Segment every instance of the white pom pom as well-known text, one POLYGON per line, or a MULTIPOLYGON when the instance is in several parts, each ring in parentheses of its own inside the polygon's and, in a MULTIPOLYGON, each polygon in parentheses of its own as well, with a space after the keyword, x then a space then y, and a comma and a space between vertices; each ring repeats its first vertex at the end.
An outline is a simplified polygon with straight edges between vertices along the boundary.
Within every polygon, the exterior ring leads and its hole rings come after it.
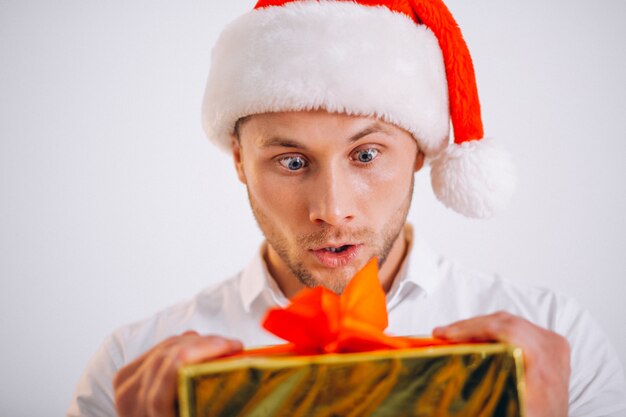
POLYGON ((478 218, 484 218, 489 217, 504 207, 509 201, 515 188, 516 179, 514 167, 510 157, 506 152, 494 146, 488 139, 465 142, 459 145, 452 143, 438 155, 431 163, 431 180, 434 192, 438 199, 446 206, 467 217, 478 218))

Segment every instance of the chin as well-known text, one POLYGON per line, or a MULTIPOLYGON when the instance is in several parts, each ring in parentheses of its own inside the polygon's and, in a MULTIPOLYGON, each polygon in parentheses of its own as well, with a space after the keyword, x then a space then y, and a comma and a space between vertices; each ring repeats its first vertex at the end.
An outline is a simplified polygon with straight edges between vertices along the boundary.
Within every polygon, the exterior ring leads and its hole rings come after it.
POLYGON ((323 268, 323 270, 314 272, 314 279, 318 285, 322 286, 334 292, 339 293, 343 292, 343 291, 352 278, 359 270, 359 264, 355 263, 354 265, 348 265, 341 267, 330 269, 323 268))
POLYGON ((320 287, 321 286, 336 294, 341 295, 344 291, 345 289, 348 284, 349 280, 344 280, 340 281, 326 282, 320 283, 320 287))

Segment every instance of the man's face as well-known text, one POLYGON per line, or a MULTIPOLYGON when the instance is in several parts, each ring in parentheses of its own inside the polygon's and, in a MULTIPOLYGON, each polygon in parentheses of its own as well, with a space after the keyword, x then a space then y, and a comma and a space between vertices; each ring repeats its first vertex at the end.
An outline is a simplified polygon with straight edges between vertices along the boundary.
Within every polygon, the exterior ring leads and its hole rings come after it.
POLYGON ((375 255, 382 265, 397 244, 408 213, 412 193, 414 172, 422 166, 423 158, 409 132, 374 118, 350 116, 319 111, 304 112, 272 113, 250 116, 239 128, 239 139, 233 139, 233 149, 239 178, 246 184, 253 213, 268 242, 268 265, 273 275, 286 275, 309 287, 322 285, 338 293, 342 292, 350 278, 375 255))

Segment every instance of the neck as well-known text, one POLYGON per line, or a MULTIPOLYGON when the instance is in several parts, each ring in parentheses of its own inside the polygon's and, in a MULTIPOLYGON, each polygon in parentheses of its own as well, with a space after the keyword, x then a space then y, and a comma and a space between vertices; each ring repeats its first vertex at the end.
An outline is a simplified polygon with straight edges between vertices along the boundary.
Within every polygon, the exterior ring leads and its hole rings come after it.
POLYGON ((395 278, 398 274, 405 258, 408 252, 409 244, 408 245, 409 239, 407 239, 407 230, 410 234, 410 225, 406 225, 402 229, 392 247, 384 263, 379 271, 379 279, 385 293, 388 293, 392 285, 395 278))

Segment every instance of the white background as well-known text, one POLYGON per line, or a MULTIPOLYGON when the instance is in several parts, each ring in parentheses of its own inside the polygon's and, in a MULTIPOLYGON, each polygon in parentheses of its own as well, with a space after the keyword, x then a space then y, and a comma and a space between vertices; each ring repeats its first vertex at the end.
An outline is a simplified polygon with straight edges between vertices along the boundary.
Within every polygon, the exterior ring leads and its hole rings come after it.
MULTIPOLYGON (((229 158, 210 145, 201 132, 199 110, 214 41, 224 24, 251 8, 254 1, 56 1, 0 0, 0 414, 15 416, 63 415, 79 374, 105 335, 120 325, 143 318, 241 269, 262 241, 229 158)), ((503 1, 491 0, 448 1, 467 39, 475 61, 486 131, 514 154, 521 182, 511 207, 493 221, 469 221, 445 209, 433 199, 426 172, 420 173, 410 219, 437 250, 481 270, 496 271, 508 279, 548 287, 576 297, 592 311, 626 362, 626 256, 624 250, 626 199, 625 175, 626 51, 626 1, 503 1)))

